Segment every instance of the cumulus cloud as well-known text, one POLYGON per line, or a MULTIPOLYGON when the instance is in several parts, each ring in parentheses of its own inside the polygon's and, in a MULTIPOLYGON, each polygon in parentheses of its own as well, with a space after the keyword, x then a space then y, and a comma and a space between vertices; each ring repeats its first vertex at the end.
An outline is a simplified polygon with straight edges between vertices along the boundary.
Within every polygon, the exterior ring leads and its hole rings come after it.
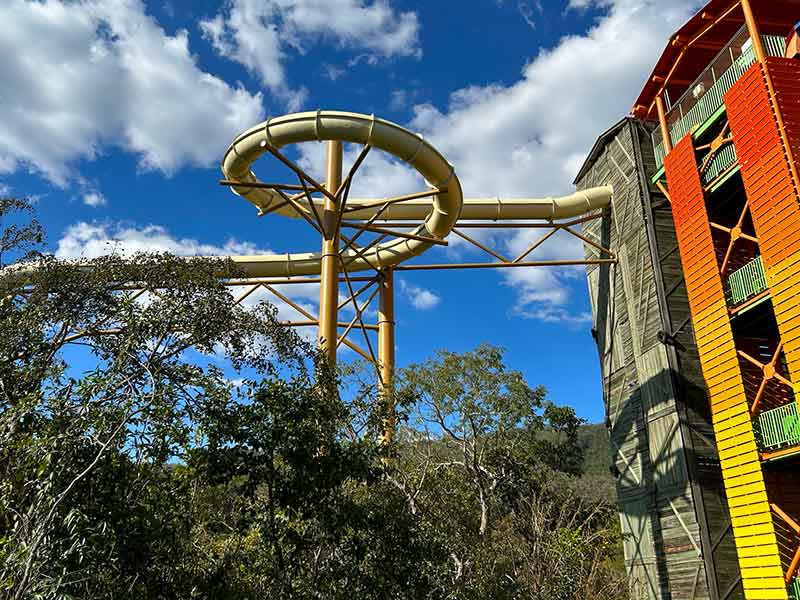
MULTIPOLYGON (((573 179, 598 135, 628 111, 669 36, 701 4, 696 0, 677 0, 667 3, 654 0, 572 0, 568 9, 601 8, 604 12, 585 34, 565 36, 553 48, 541 50, 523 67, 519 81, 509 85, 470 86, 453 92, 446 108, 427 103, 416 105, 410 127, 430 140, 455 166, 466 196, 531 197, 571 193, 573 179)), ((571 298, 585 295, 582 268, 535 267, 528 269, 509 269, 502 272, 503 281, 518 293, 512 311, 537 320, 585 323, 588 315, 572 310, 571 298)), ((391 196, 421 189, 424 182, 408 167, 381 153, 371 153, 354 183, 353 197, 391 196)), ((475 237, 511 257, 517 256, 541 234, 526 229, 504 236, 488 230, 471 232, 475 237)), ((575 260, 583 256, 582 244, 578 239, 562 233, 548 240, 529 259, 575 260)), ((324 161, 324 147, 303 149, 303 164, 319 173, 324 161)), ((448 253, 461 256, 478 251, 450 235, 448 253)), ((353 148, 345 156, 351 161, 357 153, 353 148)))
MULTIPOLYGON (((571 296, 571 288, 576 280, 583 277, 583 267, 532 267, 526 268, 507 269, 503 274, 504 282, 517 291, 517 298, 512 309, 514 313, 533 318, 540 318, 544 315, 567 314, 571 296)), ((546 260, 569 260, 582 257, 583 251, 580 239, 560 231, 524 259, 533 261, 546 260)), ((518 230, 504 241, 509 255, 516 258, 547 234, 532 230, 518 230)))
POLYGON ((114 253, 124 255, 128 255, 140 252, 167 252, 183 256, 202 256, 248 254, 270 254, 268 250, 262 249, 251 243, 231 239, 221 246, 201 242, 192 238, 175 238, 163 227, 156 225, 148 225, 140 227, 118 224, 79 222, 68 227, 64 234, 58 242, 56 256, 64 259, 93 258, 114 253))
POLYGON ((438 295, 427 289, 408 283, 400 278, 399 282, 400 286, 400 290, 405 297, 415 309, 423 311, 432 309, 439 305, 441 299, 438 295))
MULTIPOLYGON (((214 256, 272 254, 270 250, 246 241, 230 239, 222 245, 211 244, 192 238, 182 238, 174 236, 164 227, 156 225, 141 226, 118 223, 91 223, 82 221, 69 226, 57 243, 56 256, 62 259, 89 259, 111 254, 129 256, 138 252, 162 253, 167 252, 181 256, 214 256)), ((319 284, 275 284, 275 289, 316 318, 319 308, 319 284)), ((277 307, 279 319, 283 321, 306 321, 308 317, 289 304, 262 287, 249 294, 242 303, 251 308, 263 300, 277 307)), ((316 327, 300 327, 297 332, 309 342, 316 342, 316 327)), ((340 311, 349 320, 354 310, 351 302, 340 311)), ((231 289, 233 297, 238 298, 249 289, 244 287, 231 289)), ((364 313, 370 316, 375 316, 374 306, 364 313)), ((353 338, 357 336, 354 329, 353 338)))
MULTIPOLYGON (((377 62, 378 57, 422 56, 419 44, 419 22, 415 12, 396 12, 387 0, 366 1, 362 0, 230 0, 223 11, 200 23, 201 31, 220 55, 239 63, 258 76, 266 87, 278 97, 284 100, 290 110, 297 110, 307 98, 307 90, 302 87, 295 89, 289 83, 285 65, 289 49, 304 55, 312 45, 321 41, 328 41, 341 48, 358 50, 368 63, 377 62)), ((340 72, 327 70, 328 75, 340 72)))
POLYGON ((99 192, 95 191, 87 192, 83 197, 83 203, 91 207, 97 207, 106 205, 107 201, 105 197, 99 192))
MULTIPOLYGON (((350 198, 382 198, 420 191, 429 188, 423 177, 415 170, 393 156, 378 149, 372 149, 360 167, 353 181, 350 198)), ((326 151, 325 144, 313 143, 298 146, 300 167, 320 180, 324 178, 325 155, 326 151)), ((356 144, 344 144, 343 171, 346 174, 352 165, 364 147, 356 144)))
POLYGON ((239 85, 234 86, 200 69, 189 47, 189 33, 183 29, 170 36, 145 10, 142 0, 79 0, 75 2, 8 0, 0 3, 0 54, 0 78, 5 83, 0 98, 0 172, 11 172, 23 168, 38 172, 62 187, 73 177, 76 161, 93 159, 115 146, 136 154, 141 168, 169 174, 186 164, 206 166, 218 160, 227 142, 240 131, 263 117, 261 94, 251 94, 239 85))
POLYGON ((496 85, 466 87, 453 93, 446 111, 429 104, 416 105, 412 126, 430 138, 440 151, 455 165, 467 195, 494 195, 523 196, 570 192, 572 179, 597 136, 628 111, 669 36, 699 4, 696 0, 675 0, 669 3, 653 0, 613 0, 606 13, 586 34, 565 37, 553 48, 540 51, 523 69, 520 80, 510 86, 496 85))
MULTIPOLYGON (((569 9, 584 9, 592 6, 605 11, 585 34, 565 36, 551 49, 542 49, 523 67, 519 81, 509 85, 470 86, 452 93, 447 108, 422 103, 415 107, 411 127, 425 136, 455 165, 466 197, 487 196, 526 197, 570 193, 572 180, 597 136, 628 111, 668 38, 701 3, 697 0, 570 0, 569 9)), ((504 270, 504 281, 519 292, 514 311, 537 319, 585 321, 586 315, 574 314, 569 310, 570 292, 577 283, 578 269, 529 268, 504 270)), ((537 250, 536 258, 576 259, 582 256, 581 244, 575 238, 559 235, 537 250)), ((498 247, 513 255, 531 241, 531 233, 526 231, 502 238, 485 234, 483 239, 491 237, 498 247)), ((453 240, 451 235, 451 245, 464 249, 453 240)), ((386 173, 397 173, 392 166, 386 173)))
POLYGON ((407 108, 413 103, 419 94, 418 90, 412 89, 398 89, 391 92, 388 106, 390 110, 397 111, 405 110, 407 108))

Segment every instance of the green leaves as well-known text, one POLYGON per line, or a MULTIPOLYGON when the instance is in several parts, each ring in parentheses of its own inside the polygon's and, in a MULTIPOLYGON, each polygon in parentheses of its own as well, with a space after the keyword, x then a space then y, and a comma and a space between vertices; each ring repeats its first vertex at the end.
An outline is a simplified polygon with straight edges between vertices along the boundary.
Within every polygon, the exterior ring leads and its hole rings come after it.
MULTIPOLYGON (((321 355, 277 322, 275 309, 265 303, 247 308, 236 306, 220 278, 238 275, 228 263, 141 253, 129 260, 110 255, 78 266, 39 255, 35 270, 0 270, 0 595, 4 598, 231 599, 262 597, 313 599, 592 598, 593 587, 614 599, 621 588, 605 562, 617 549, 609 507, 575 504, 570 475, 581 470, 582 448, 576 437, 580 422, 572 410, 548 403, 544 388, 530 388, 521 373, 506 368, 502 350, 485 344, 463 355, 447 351, 399 373, 395 398, 404 426, 392 448, 376 442, 387 415, 386 398, 356 368, 332 369, 321 355)), ((28 254, 39 238, 37 224, 5 223, 0 239, 0 256, 28 254)), ((0 201, 0 218, 26 205, 0 201)))
POLYGON ((409 509, 423 521, 427 535, 445 548, 449 561, 439 564, 437 582, 443 598, 619 598, 626 590, 619 573, 605 564, 619 549, 619 545, 592 543, 615 532, 613 508, 577 498, 571 476, 581 474, 584 448, 577 437, 582 423, 571 408, 558 406, 548 401, 543 387, 531 388, 520 372, 506 368, 502 350, 487 344, 462 354, 440 350, 432 360, 401 370, 399 396, 406 426, 398 438, 397 460, 391 465, 390 480, 405 494, 409 509))
POLYGON ((308 374, 315 358, 292 332, 277 325, 273 308, 263 304, 250 310, 235 305, 219 276, 234 273, 226 263, 182 259, 166 255, 139 255, 128 261, 111 255, 79 266, 43 257, 23 280, 14 269, 0 274, 5 301, 0 308, 0 482, 0 535, 4 539, 0 562, 0 577, 7 585, 11 599, 58 593, 97 598, 130 580, 130 598, 145 590, 169 586, 181 569, 176 565, 190 557, 191 520, 175 510, 196 492, 196 483, 173 475, 174 466, 195 449, 205 410, 232 402, 230 386, 222 371, 194 351, 209 353, 260 379, 273 378, 281 371, 312 387, 308 374), (150 566, 157 555, 163 563, 150 566), (135 282, 133 290, 121 283, 135 282))
POLYGON ((33 218, 25 222, 34 212, 31 200, 6 197, 0 199, 0 260, 0 269, 11 260, 30 260, 36 256, 35 250, 44 241, 44 232, 39 222, 33 218))

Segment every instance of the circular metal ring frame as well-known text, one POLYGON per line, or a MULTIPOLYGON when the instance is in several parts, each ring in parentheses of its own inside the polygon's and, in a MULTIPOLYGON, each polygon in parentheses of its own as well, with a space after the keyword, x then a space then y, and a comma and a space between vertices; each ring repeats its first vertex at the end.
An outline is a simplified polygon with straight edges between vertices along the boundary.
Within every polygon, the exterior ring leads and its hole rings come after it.
MULTIPOLYGON (((227 150, 222 162, 222 170, 227 180, 244 184, 259 183, 252 171, 252 165, 270 147, 278 149, 291 144, 314 141, 339 141, 369 145, 387 152, 411 166, 433 187, 442 191, 432 196, 431 209, 424 221, 412 233, 417 236, 444 239, 458 220, 463 204, 462 189, 453 167, 436 149, 421 137, 396 124, 369 115, 335 111, 315 111, 287 115, 262 122, 238 136, 227 150)), ((377 266, 382 268, 395 265, 427 250, 433 244, 422 240, 394 238, 374 246, 360 256, 351 249, 343 253, 342 258, 349 271, 359 271, 377 266)), ((320 253, 296 253, 271 257, 260 257, 258 262, 263 266, 257 269, 265 275, 311 275, 320 273, 320 253)), ((232 190, 260 206, 268 205, 275 200, 268 190, 234 185, 232 190)), ((276 211, 291 216, 298 216, 295 210, 291 207, 276 211)))

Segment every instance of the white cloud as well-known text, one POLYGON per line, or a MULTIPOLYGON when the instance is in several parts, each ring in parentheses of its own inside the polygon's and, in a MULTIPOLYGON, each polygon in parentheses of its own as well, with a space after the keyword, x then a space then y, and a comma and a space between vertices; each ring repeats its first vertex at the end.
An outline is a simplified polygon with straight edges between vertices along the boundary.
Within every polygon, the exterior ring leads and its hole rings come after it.
MULTIPOLYGON (((67 228, 57 245, 56 256, 63 259, 89 259, 111 254, 130 255, 139 252, 167 252, 182 256, 222 256, 242 254, 271 254, 270 250, 259 247, 249 242, 230 239, 223 246, 201 242, 193 238, 179 238, 174 236, 163 227, 155 225, 136 226, 120 224, 78 222, 67 228)), ((278 284, 273 287, 316 318, 319 304, 319 284, 278 284)), ((248 295, 242 306, 252 307, 264 300, 275 306, 278 311, 278 318, 283 321, 306 321, 307 316, 262 287, 248 295)), ((317 327, 298 327, 298 334, 311 343, 316 343, 317 327)), ((342 309, 340 319, 348 321, 354 313, 352 303, 342 309)), ((232 298, 238 298, 247 291, 247 287, 231 288, 232 298)), ((360 334, 354 329, 350 336, 358 343, 360 334)), ((375 316, 374 302, 365 315, 375 316)), ((363 303, 365 296, 361 296, 358 302, 363 303)), ((343 351, 348 352, 346 346, 342 346, 343 351)), ((345 299, 341 295, 340 302, 345 299)))
POLYGON ((520 14, 527 25, 533 29, 536 29, 536 24, 535 20, 537 16, 543 14, 544 10, 541 0, 535 0, 532 4, 525 1, 519 1, 517 4, 517 8, 520 14))
POLYGON ((607 13, 585 35, 564 37, 554 48, 540 51, 523 69, 521 80, 509 86, 495 85, 467 87, 452 93, 447 112, 429 104, 416 105, 412 125, 430 139, 456 167, 467 196, 484 195, 527 196, 569 192, 574 175, 597 136, 629 110, 668 37, 698 4, 696 0, 674 0, 668 3, 655 0, 615 0, 607 13))
POLYGON ((346 71, 344 69, 328 63, 323 64, 323 73, 326 78, 333 82, 337 81, 340 77, 344 75, 346 71))
MULTIPOLYGON (((421 191, 428 188, 423 178, 417 171, 388 153, 373 148, 359 169, 353 180, 350 198, 381 198, 421 191)), ((321 143, 306 143, 297 147, 300 154, 299 165, 310 174, 320 180, 324 179, 324 172, 326 145, 321 143)), ((344 144, 343 172, 347 173, 364 147, 356 144, 344 144)))
POLYGON ((395 111, 405 110, 407 108, 412 104, 418 95, 418 90, 412 89, 398 89, 392 91, 390 95, 389 109, 395 111))
POLYGON ((588 312, 573 312, 558 306, 548 305, 544 305, 529 310, 519 311, 515 313, 526 318, 538 320, 547 323, 552 323, 574 327, 588 324, 592 322, 592 315, 588 312))
POLYGON ((74 175, 74 164, 80 160, 92 160, 113 146, 137 154, 141 168, 170 174, 185 164, 206 166, 216 161, 234 135, 263 117, 262 98, 201 70, 189 48, 189 34, 184 29, 170 35, 148 14, 141 0, 79 0, 75 2, 6 0, 0 4, 0 55, 0 78, 4 83, 0 98, 0 173, 24 168, 36 171, 63 187, 74 175))
POLYGON ((430 290, 408 283, 400 278, 399 282, 400 286, 400 290, 415 309, 423 311, 432 309, 439 305, 441 298, 430 290))
POLYGON ((608 0, 569 0, 568 9, 579 10, 585 10, 594 5, 608 5, 608 0))
POLYGON ((419 45, 419 23, 415 12, 396 12, 387 0, 366 1, 362 0, 230 0, 224 11, 200 23, 201 30, 219 54, 241 64, 258 76, 270 91, 285 102, 290 110, 297 110, 307 98, 307 90, 303 88, 294 89, 289 83, 285 65, 289 48, 303 55, 313 44, 328 40, 338 47, 361 51, 371 64, 379 57, 421 56, 419 45))
MULTIPOLYGON (((540 50, 523 68, 520 79, 512 85, 469 86, 453 93, 446 110, 430 104, 416 105, 411 127, 429 139, 455 166, 466 197, 486 196, 529 197, 572 192, 571 182, 597 136, 629 110, 670 34, 701 4, 696 0, 571 0, 570 8, 578 9, 593 6, 607 10, 584 35, 565 36, 553 48, 540 50)), ((534 268, 504 270, 504 281, 519 291, 515 311, 533 318, 584 322, 586 316, 569 312, 571 289, 579 269, 534 268)), ((582 254, 580 241, 558 235, 530 258, 579 258, 582 254)), ((503 238, 489 236, 509 254, 515 254, 530 241, 530 231, 503 238)), ((386 167, 387 176, 397 172, 390 162, 386 167)), ((382 181, 379 167, 373 174, 373 181, 382 181)))
POLYGON ((83 203, 91 207, 97 207, 106 205, 107 201, 105 197, 99 192, 95 191, 87 192, 83 197, 83 203))
POLYGON ((109 224, 79 222, 67 228, 57 245, 56 256, 64 259, 93 258, 114 253, 128 255, 138 252, 168 252, 183 256, 202 256, 248 254, 270 254, 268 250, 261 249, 251 243, 230 239, 222 246, 204 243, 192 238, 175 238, 162 226, 150 225, 140 227, 109 224))
MULTIPOLYGON (((701 4, 696 0, 677 0, 667 3, 656 0, 573 0, 569 8, 579 9, 591 6, 607 10, 584 35, 565 36, 553 48, 540 50, 522 70, 520 79, 512 85, 470 86, 452 93, 446 110, 430 104, 416 105, 410 127, 432 142, 455 167, 466 196, 538 197, 572 192, 572 180, 597 136, 629 110, 670 34, 701 4)), ((517 291, 513 312, 539 320, 584 323, 588 316, 572 309, 571 298, 584 295, 582 268, 535 267, 503 270, 503 281, 517 291)), ((412 170, 382 154, 371 153, 354 183, 353 196, 391 196, 419 189, 421 183, 412 170)), ((564 233, 554 236, 532 255, 529 260, 582 258, 582 242, 564 233)), ((535 232, 524 230, 505 236, 490 232, 471 232, 476 237, 514 258, 535 239, 535 232)), ((304 164, 319 171, 324 162, 324 147, 303 149, 304 164)), ((449 253, 462 254, 471 249, 451 235, 449 253)), ((351 161, 355 150, 346 155, 351 161)))

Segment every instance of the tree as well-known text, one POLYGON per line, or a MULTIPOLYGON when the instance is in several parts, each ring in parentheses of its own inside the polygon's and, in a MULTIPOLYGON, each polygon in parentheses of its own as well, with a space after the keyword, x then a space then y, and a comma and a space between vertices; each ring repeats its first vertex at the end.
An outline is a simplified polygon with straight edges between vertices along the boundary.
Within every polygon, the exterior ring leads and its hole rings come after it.
POLYGON ((523 463, 539 463, 561 471, 578 474, 582 461, 582 451, 577 436, 581 422, 571 408, 557 406, 547 401, 544 387, 530 388, 520 371, 506 369, 503 360, 503 350, 484 344, 473 351, 460 354, 440 350, 433 360, 403 369, 401 376, 402 394, 407 398, 405 419, 411 426, 405 431, 410 444, 426 452, 426 464, 435 469, 454 468, 463 472, 472 485, 480 516, 477 532, 483 536, 489 527, 495 501, 514 477, 514 469, 523 463))
MULTIPOLYGON (((247 308, 235 305, 219 277, 238 275, 226 262, 141 254, 127 260, 116 255, 74 265, 39 254, 34 269, 7 268, 0 278, 3 302, 0 306, 0 595, 10 598, 245 598, 258 594, 297 598, 350 596, 354 589, 393 590, 420 588, 426 575, 409 556, 423 551, 414 520, 401 510, 402 498, 382 481, 381 449, 367 435, 349 435, 355 416, 337 393, 337 378, 322 356, 277 321, 275 308, 263 302, 247 308), (220 365, 225 364, 246 380, 234 385, 220 365)), ((18 255, 39 239, 37 225, 16 225, 5 249, 18 255)), ((0 206, 5 212, 28 207, 17 201, 0 206)))
MULTIPOLYGON (((353 439, 347 433, 354 416, 336 394, 323 396, 300 380, 264 383, 256 392, 256 401, 249 405, 231 403, 210 415, 204 426, 211 443, 193 454, 188 466, 218 497, 212 504, 219 516, 199 522, 217 523, 212 537, 223 535, 229 544, 248 549, 244 553, 246 589, 271 597, 294 598, 437 598, 426 565, 443 561, 443 551, 426 540, 416 519, 406 511, 403 498, 383 480, 382 448, 375 443, 376 435, 353 439)), ((231 593, 217 588, 211 596, 231 593)))
POLYGON ((319 353, 277 321, 275 308, 265 303, 237 306, 220 278, 238 276, 232 264, 164 255, 109 256, 75 265, 35 252, 43 234, 24 201, 2 201, 0 209, 0 260, 27 260, 0 270, 0 597, 12 599, 245 599, 257 596, 296 599, 570 598, 570 588, 586 597, 616 572, 606 564, 617 541, 608 525, 608 506, 572 504, 569 475, 580 471, 579 421, 571 410, 550 404, 542 388, 530 388, 520 373, 505 368, 501 350, 486 345, 465 354, 444 353, 400 373, 397 397, 405 425, 393 447, 378 443, 386 402, 375 382, 348 386, 319 353), (568 572, 582 579, 566 585, 568 572))
POLYGON ((618 587, 620 582, 606 562, 614 553, 614 543, 619 541, 613 522, 613 510, 607 505, 565 499, 574 496, 573 476, 580 474, 584 450, 577 437, 581 423, 572 409, 547 402, 544 387, 531 388, 520 372, 505 368, 502 349, 483 344, 473 351, 460 354, 440 350, 432 360, 401 370, 399 397, 402 419, 407 424, 399 438, 391 481, 404 493, 411 512, 420 516, 436 539, 448 549, 452 566, 448 587, 450 598, 518 598, 589 597, 585 591, 611 578, 618 587), (584 596, 556 595, 567 589, 575 590, 580 582, 584 596), (583 580, 575 581, 577 562, 587 566, 583 580), (610 540, 609 544, 595 544, 600 538, 610 540))
POLYGON ((165 478, 165 465, 182 458, 192 437, 195 411, 207 404, 220 403, 230 395, 230 384, 217 366, 191 360, 192 352, 224 354, 239 368, 264 378, 277 377, 277 365, 254 349, 268 345, 284 368, 307 371, 301 343, 276 324, 273 308, 264 305, 248 310, 234 306, 216 274, 227 265, 195 262, 168 256, 138 255, 130 262, 111 256, 80 267, 41 257, 34 272, 22 280, 13 271, 4 281, 0 323, 0 464, 2 471, 2 535, 0 539, 0 573, 12 599, 31 597, 40 586, 61 586, 85 578, 85 550, 122 567, 125 557, 113 555, 120 539, 133 533, 114 529, 121 523, 100 518, 109 513, 124 520, 126 497, 144 498, 154 481, 165 478), (133 282, 147 293, 125 292, 123 282, 133 282))

